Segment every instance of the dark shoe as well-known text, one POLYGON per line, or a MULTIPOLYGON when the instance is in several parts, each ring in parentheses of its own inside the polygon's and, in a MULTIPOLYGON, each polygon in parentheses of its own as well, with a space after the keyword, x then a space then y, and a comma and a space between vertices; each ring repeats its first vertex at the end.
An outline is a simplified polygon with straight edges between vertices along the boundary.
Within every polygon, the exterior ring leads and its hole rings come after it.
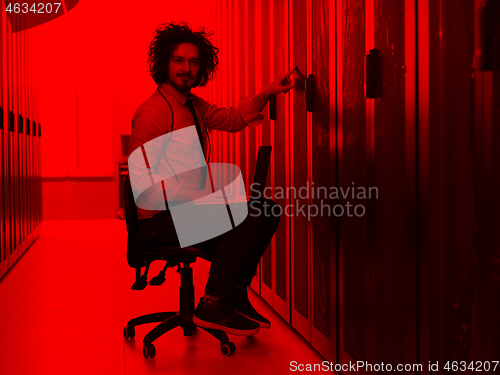
POLYGON ((215 301, 210 299, 206 302, 201 299, 195 311, 193 318, 193 323, 198 326, 205 328, 221 330, 229 334, 245 336, 250 336, 260 332, 259 324, 242 316, 237 314, 230 308, 225 305, 221 300, 215 301))
POLYGON ((258 313, 251 304, 248 298, 246 287, 242 287, 244 288, 238 290, 235 296, 225 302, 225 303, 239 314, 259 324, 260 328, 270 328, 270 321, 258 313))

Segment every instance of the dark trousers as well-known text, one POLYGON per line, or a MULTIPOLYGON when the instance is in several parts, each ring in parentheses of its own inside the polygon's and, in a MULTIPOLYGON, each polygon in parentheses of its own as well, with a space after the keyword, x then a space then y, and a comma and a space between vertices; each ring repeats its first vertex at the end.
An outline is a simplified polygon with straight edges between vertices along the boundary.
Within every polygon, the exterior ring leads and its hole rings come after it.
MULTIPOLYGON (((211 267, 205 293, 220 298, 229 298, 233 296, 236 289, 236 285, 249 286, 256 271, 260 260, 272 238, 278 226, 280 219, 281 208, 272 209, 277 205, 273 200, 262 198, 249 204, 248 209, 248 214, 245 220, 233 229, 214 238, 194 245, 206 251, 211 257, 211 267)), ((162 211, 151 218, 139 220, 139 233, 142 239, 146 241, 179 246, 178 240, 173 222, 166 211, 162 211)))

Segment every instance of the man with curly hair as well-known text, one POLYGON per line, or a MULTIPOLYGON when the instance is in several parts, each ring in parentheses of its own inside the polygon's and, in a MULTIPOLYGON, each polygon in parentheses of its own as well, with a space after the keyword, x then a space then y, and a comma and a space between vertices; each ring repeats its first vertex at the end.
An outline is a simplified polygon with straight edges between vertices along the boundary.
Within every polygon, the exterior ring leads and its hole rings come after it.
MULTIPOLYGON (((220 108, 191 93, 192 88, 205 85, 214 78, 218 63, 218 49, 212 45, 209 38, 212 34, 203 30, 195 32, 186 24, 169 23, 159 26, 149 47, 149 66, 151 76, 158 86, 154 93, 141 104, 134 114, 128 155, 141 146, 147 165, 134 165, 129 157, 129 168, 134 168, 135 173, 130 175, 132 186, 149 182, 153 175, 158 182, 163 159, 173 171, 177 170, 182 164, 176 164, 175 156, 182 155, 184 159, 203 160, 207 151, 208 129, 236 132, 242 130, 247 126, 258 126, 264 117, 260 113, 272 95, 288 92, 293 86, 289 77, 295 69, 280 76, 254 98, 242 98, 237 108, 220 108), (165 146, 166 134, 189 127, 195 124, 198 139, 176 139, 165 146)), ((261 198, 258 202, 248 207, 249 213, 243 222, 228 232, 196 245, 211 254, 211 266, 204 296, 198 304, 193 321, 198 326, 222 330, 234 335, 253 335, 261 328, 270 328, 270 322, 253 308, 249 301, 247 291, 261 258, 277 228, 280 217, 263 215, 258 205, 265 205, 272 210, 276 203, 269 199, 261 198)), ((170 204, 189 202, 212 193, 211 184, 206 182, 207 176, 203 167, 194 172, 175 175, 175 180, 154 184, 142 192, 137 199, 140 235, 143 240, 165 244, 180 245, 169 210, 165 208, 165 196, 170 204), (163 203, 155 206, 156 202, 163 203)))

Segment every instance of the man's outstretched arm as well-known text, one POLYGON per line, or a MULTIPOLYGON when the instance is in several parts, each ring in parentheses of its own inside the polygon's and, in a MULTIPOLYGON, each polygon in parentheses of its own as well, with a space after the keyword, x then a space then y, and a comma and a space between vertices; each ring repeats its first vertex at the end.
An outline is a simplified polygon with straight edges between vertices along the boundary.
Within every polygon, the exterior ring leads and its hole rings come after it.
POLYGON ((247 126, 258 126, 262 121, 263 117, 261 112, 272 95, 283 92, 287 92, 294 87, 291 81, 290 75, 296 70, 295 66, 291 71, 281 75, 261 92, 252 98, 249 97, 241 98, 237 108, 220 108, 215 105, 210 104, 201 98, 198 98, 197 102, 206 120, 206 128, 232 132, 237 132, 243 129, 247 126))
POLYGON ((292 70, 278 77, 269 85, 257 95, 253 97, 253 102, 257 110, 261 112, 269 100, 271 96, 282 92, 286 93, 294 87, 290 77, 297 67, 295 66, 292 70))

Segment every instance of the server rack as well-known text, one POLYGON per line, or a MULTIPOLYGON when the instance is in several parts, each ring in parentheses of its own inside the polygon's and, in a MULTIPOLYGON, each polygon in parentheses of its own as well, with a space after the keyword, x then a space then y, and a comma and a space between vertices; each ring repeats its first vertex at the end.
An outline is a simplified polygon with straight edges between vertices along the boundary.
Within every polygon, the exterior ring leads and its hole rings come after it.
MULTIPOLYGON (((274 188, 310 186, 377 188, 377 197, 356 202, 364 205, 366 212, 362 217, 317 217, 310 220, 300 216, 285 217, 262 261, 258 278, 253 286, 271 306, 327 359, 336 363, 361 360, 371 363, 424 364, 421 373, 428 373, 427 361, 466 360, 494 360, 498 355, 498 305, 500 204, 499 199, 500 91, 498 40, 499 1, 329 0, 209 1, 205 27, 215 31, 222 48, 233 48, 233 56, 226 55, 227 64, 234 62, 234 71, 226 67, 219 73, 232 78, 234 82, 218 81, 206 90, 208 101, 223 105, 222 93, 233 85, 235 100, 256 93, 280 73, 298 65, 293 92, 279 96, 270 116, 268 107, 264 108, 265 121, 254 134, 252 129, 233 136, 212 134, 214 153, 221 161, 235 160, 249 181, 258 143, 274 146, 268 185, 274 188), (226 153, 233 141, 236 146, 234 159, 226 153)), ((319 204, 318 198, 277 199, 282 207, 288 204, 319 204)), ((324 202, 346 205, 348 197, 324 202)))
POLYGON ((33 69, 34 58, 32 53, 35 35, 32 29, 13 33, 11 26, 26 22, 21 14, 15 15, 9 20, 5 10, 2 6, 0 21, 1 41, 0 108, 0 210, 0 278, 8 271, 36 239, 39 234, 39 225, 42 220, 41 209, 40 154, 40 127, 37 108, 36 85, 33 69))

